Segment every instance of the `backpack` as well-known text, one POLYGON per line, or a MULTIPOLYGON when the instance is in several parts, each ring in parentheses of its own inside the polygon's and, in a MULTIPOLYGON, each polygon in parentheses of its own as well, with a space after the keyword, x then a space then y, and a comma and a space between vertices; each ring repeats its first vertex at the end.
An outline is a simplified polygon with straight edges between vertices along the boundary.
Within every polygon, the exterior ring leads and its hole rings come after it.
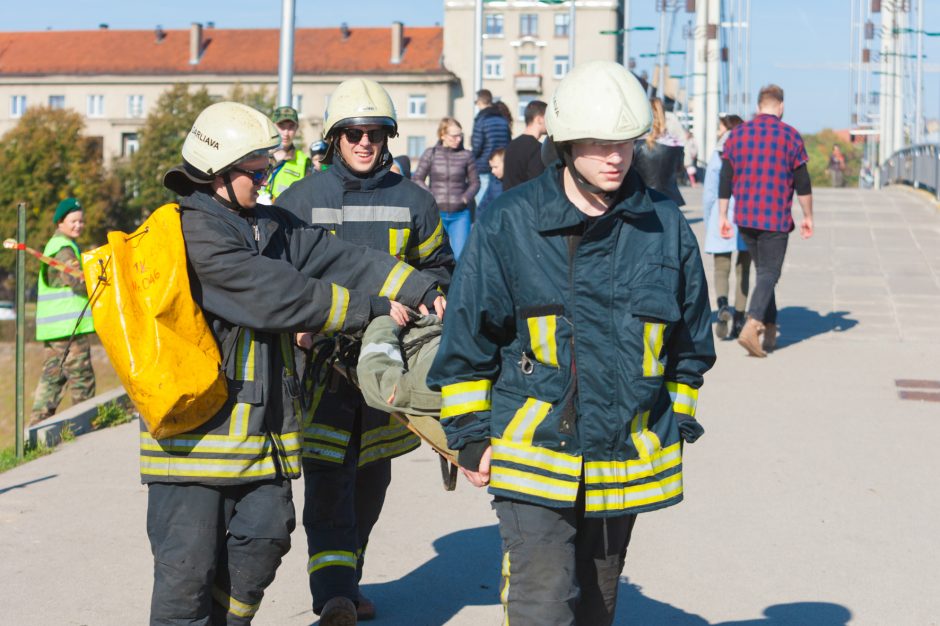
POLYGON ((108 244, 82 254, 83 266, 92 315, 98 335, 118 376, 152 436, 161 439, 192 430, 209 420, 225 403, 228 393, 217 342, 201 310, 192 297, 181 225, 179 205, 170 203, 157 208, 139 228, 130 235, 117 231, 108 232, 108 244))

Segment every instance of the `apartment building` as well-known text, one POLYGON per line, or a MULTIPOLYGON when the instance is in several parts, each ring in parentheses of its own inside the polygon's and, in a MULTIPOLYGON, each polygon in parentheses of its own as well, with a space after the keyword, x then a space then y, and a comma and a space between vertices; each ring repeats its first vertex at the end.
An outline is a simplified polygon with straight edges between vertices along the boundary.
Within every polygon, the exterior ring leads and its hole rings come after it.
MULTIPOLYGON (((570 20, 571 1, 548 3, 531 0, 483 0, 482 86, 507 103, 514 117, 514 136, 524 128, 523 112, 527 103, 534 99, 548 100, 560 81, 570 69, 569 50, 573 35, 575 63, 581 63, 593 60, 618 60, 618 36, 600 33, 620 29, 622 0, 576 0, 574 28, 570 20)), ((476 112, 474 108, 475 90, 474 28, 476 0, 445 0, 444 43, 444 65, 460 79, 461 89, 456 92, 453 105, 456 115, 467 128, 476 112)))
MULTIPOLYGON (((193 23, 189 30, 118 31, 103 27, 92 31, 0 33, 0 135, 12 128, 28 107, 37 105, 75 109, 85 116, 87 134, 100 139, 102 155, 106 162, 130 155, 140 146, 138 134, 146 116, 161 95, 171 84, 180 83, 207 88, 211 95, 222 100, 236 84, 249 89, 268 88, 273 97, 277 94, 279 37, 278 29, 218 29, 193 23)), ((390 142, 392 153, 419 156, 434 139, 439 118, 452 114, 454 97, 460 79, 442 65, 444 33, 441 27, 407 27, 397 22, 386 28, 350 28, 296 29, 293 104, 301 116, 300 131, 306 143, 321 137, 324 111, 337 84, 351 77, 371 78, 383 84, 390 93, 399 116, 400 136, 390 142)))

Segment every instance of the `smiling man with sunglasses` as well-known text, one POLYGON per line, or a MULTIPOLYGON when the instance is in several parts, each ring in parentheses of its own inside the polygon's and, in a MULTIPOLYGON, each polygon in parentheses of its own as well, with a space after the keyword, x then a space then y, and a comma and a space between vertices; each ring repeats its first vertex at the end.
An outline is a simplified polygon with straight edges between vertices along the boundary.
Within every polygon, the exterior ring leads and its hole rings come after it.
MULTIPOLYGON (((340 376, 313 394, 320 399, 304 439, 303 462, 305 481, 304 525, 307 533, 309 555, 308 568, 314 611, 321 616, 321 625, 348 624, 375 616, 375 606, 358 591, 368 537, 381 512, 391 475, 391 459, 417 448, 420 440, 386 413, 368 407, 358 388, 340 376)), ((390 170, 393 163, 387 140, 397 135, 396 111, 388 94, 377 82, 356 78, 341 83, 331 97, 323 128, 328 149, 323 161, 331 166, 325 172, 296 182, 277 201, 303 220, 331 231, 336 237, 387 252, 410 265, 403 276, 415 268, 430 275, 446 289, 455 262, 432 194, 390 170)), ((442 313, 443 297, 424 302, 426 308, 442 313)), ((399 284, 390 280, 382 294, 394 299, 399 284)))

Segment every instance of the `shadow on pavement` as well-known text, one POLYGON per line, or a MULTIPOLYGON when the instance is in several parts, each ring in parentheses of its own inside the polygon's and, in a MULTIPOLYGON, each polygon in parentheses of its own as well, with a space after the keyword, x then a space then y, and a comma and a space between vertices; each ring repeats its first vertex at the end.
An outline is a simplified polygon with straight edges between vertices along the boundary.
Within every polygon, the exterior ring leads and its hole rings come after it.
MULTIPOLYGON (((679 626, 786 626, 801 625, 824 626, 844 626, 850 621, 852 614, 846 607, 836 604, 820 602, 797 602, 770 606, 764 610, 763 617, 743 620, 710 623, 705 619, 664 602, 658 601, 643 595, 641 587, 623 577, 618 592, 618 604, 613 626, 626 626, 630 624, 665 624, 679 626)), ((681 588, 677 587, 677 595, 681 595, 681 588)))
MULTIPOLYGON (((444 625, 466 606, 498 605, 501 553, 500 539, 497 526, 492 525, 456 532, 437 539, 433 545, 438 555, 396 581, 362 585, 362 592, 376 603, 378 616, 371 623, 384 626, 444 625)), ((430 520, 415 519, 413 523, 423 523, 430 520)), ((368 568, 368 557, 364 567, 368 568)))
POLYGON ((16 489, 20 489, 30 485, 52 479, 57 477, 57 474, 50 475, 35 479, 25 482, 0 489, 0 495, 12 490, 16 489))
POLYGON ((856 326, 860 322, 846 317, 852 313, 848 311, 835 311, 822 315, 818 312, 807 308, 799 306, 795 307, 786 307, 778 311, 778 324, 780 328, 780 334, 777 345, 777 350, 783 349, 789 346, 814 337, 831 332, 845 332, 856 326))

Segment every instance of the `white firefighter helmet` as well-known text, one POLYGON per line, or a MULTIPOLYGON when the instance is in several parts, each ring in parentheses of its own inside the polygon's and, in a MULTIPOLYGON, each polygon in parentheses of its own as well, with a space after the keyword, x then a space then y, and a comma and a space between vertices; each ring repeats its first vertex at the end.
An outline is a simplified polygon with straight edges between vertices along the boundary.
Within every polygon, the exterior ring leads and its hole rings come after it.
POLYGON ((374 80, 355 78, 342 82, 332 94, 325 116, 324 125, 324 136, 330 138, 334 130, 353 125, 376 124, 392 128, 389 137, 395 137, 398 131, 396 112, 391 99, 385 89, 374 80))
POLYGON ((652 113, 648 97, 637 78, 620 64, 607 61, 595 61, 576 66, 561 82, 548 103, 546 119, 547 133, 555 143, 589 140, 618 142, 635 139, 649 131, 652 124, 652 113))
POLYGON ((187 165, 210 178, 223 172, 239 161, 266 154, 280 143, 280 136, 276 127, 267 115, 249 106, 240 103, 224 101, 210 105, 199 114, 183 144, 182 157, 187 165))

